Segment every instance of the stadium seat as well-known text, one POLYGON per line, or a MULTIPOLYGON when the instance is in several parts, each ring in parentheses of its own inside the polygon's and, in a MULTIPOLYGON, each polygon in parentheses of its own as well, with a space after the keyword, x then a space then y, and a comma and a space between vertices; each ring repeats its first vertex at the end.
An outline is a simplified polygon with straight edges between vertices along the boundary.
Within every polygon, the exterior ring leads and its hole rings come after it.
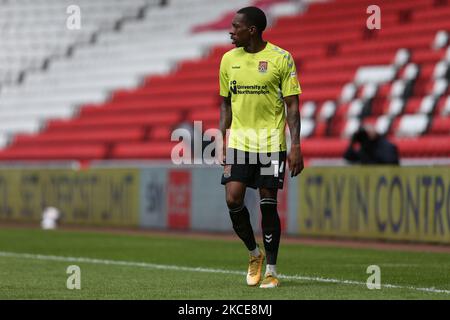
POLYGON ((397 130, 397 136, 418 136, 422 134, 426 130, 429 123, 429 120, 427 116, 422 114, 417 114, 413 115, 405 115, 401 117, 399 127, 397 130))
POLYGON ((135 143, 117 143, 112 152, 112 157, 115 159, 166 159, 170 156, 173 148, 177 143, 164 141, 165 142, 153 142, 135 143))

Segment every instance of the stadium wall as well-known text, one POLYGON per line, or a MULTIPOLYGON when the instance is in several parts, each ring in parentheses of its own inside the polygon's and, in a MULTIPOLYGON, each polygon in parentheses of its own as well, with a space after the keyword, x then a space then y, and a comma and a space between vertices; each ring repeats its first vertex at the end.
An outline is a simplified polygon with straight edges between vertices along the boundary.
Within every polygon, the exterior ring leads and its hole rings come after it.
MULTIPOLYGON (((170 165, 152 165, 132 168, 93 168, 86 170, 58 169, 0 169, 0 221, 40 221, 44 207, 53 206, 62 212, 61 223, 98 226, 115 226, 221 232, 231 232, 232 228, 225 202, 224 189, 220 182, 222 167, 182 167, 170 165)), ((403 240, 408 241, 450 243, 450 170, 446 167, 429 168, 369 167, 341 167, 337 168, 307 168, 298 179, 287 178, 284 189, 279 193, 279 211, 283 232, 292 235, 364 239, 403 240)), ((259 195, 254 189, 247 189, 245 202, 251 213, 251 220, 256 232, 260 231, 259 195)))

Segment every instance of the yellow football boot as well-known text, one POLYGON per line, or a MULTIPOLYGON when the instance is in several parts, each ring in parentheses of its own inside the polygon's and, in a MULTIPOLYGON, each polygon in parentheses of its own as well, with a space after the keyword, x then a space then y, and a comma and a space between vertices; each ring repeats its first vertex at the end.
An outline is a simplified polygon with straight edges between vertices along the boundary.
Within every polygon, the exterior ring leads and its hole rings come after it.
POLYGON ((249 262, 247 277, 246 279, 249 286, 253 286, 257 285, 260 281, 261 280, 262 268, 263 263, 265 258, 265 254, 263 250, 259 248, 260 252, 260 255, 256 257, 250 255, 249 262))
POLYGON ((279 286, 279 282, 278 278, 274 275, 270 273, 266 273, 266 274, 260 286, 260 288, 274 288, 279 286))

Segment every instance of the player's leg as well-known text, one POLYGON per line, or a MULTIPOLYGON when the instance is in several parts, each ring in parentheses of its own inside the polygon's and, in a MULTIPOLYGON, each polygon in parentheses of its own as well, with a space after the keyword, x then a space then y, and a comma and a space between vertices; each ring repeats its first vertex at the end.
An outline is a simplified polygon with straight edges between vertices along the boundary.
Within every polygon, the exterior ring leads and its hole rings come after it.
POLYGON ((260 207, 262 215, 262 227, 264 247, 265 247, 267 264, 264 279, 261 285, 262 288, 268 288, 277 287, 279 283, 277 276, 276 266, 281 234, 281 226, 277 208, 277 189, 261 188, 259 189, 260 197, 260 207))
POLYGON ((226 196, 226 200, 233 228, 236 233, 246 246, 249 251, 249 264, 247 276, 247 284, 252 286, 258 284, 261 278, 262 268, 264 260, 264 253, 260 251, 258 246, 257 246, 253 230, 251 225, 249 212, 244 203, 246 184, 238 181, 230 181, 225 184, 226 196))
POLYGON ((246 186, 243 182, 235 181, 230 181, 225 185, 226 195, 226 201, 232 223, 233 228, 236 233, 250 251, 256 249, 256 243, 252 227, 250 221, 250 216, 248 210, 245 205, 244 201, 246 186))
POLYGON ((277 208, 277 197, 278 189, 283 189, 286 158, 286 151, 269 154, 265 154, 266 158, 261 161, 257 185, 260 195, 260 206, 262 217, 261 225, 262 229, 264 246, 265 247, 267 263, 265 275, 260 287, 267 288, 275 287, 279 285, 277 277, 276 265, 281 234, 281 226, 277 208))

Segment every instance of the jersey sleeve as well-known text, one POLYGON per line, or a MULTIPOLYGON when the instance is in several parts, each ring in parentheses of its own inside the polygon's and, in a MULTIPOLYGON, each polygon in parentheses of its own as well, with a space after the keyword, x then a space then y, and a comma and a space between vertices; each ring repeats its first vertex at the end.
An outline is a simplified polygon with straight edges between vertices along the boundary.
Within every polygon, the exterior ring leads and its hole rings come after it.
POLYGON ((227 97, 229 97, 230 94, 229 89, 229 80, 227 72, 227 59, 225 55, 222 58, 220 66, 219 76, 220 88, 220 96, 227 97))
POLYGON ((290 53, 286 53, 286 54, 283 58, 281 69, 281 89, 283 97, 301 94, 302 92, 298 79, 297 74, 295 63, 290 53))

